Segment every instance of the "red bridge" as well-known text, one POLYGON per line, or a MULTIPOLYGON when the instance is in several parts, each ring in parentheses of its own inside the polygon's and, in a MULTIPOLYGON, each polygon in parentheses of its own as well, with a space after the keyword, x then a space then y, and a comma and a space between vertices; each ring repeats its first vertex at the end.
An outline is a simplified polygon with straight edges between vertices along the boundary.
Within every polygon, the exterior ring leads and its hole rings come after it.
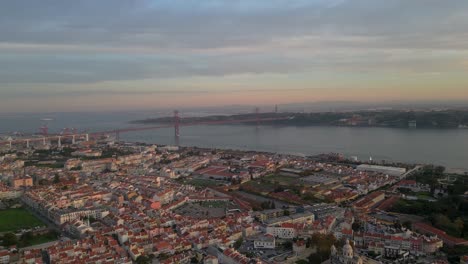
MULTIPOLYGON (((9 145, 11 148, 13 144, 25 144, 28 148, 32 142, 41 142, 45 145, 50 141, 56 141, 59 147, 61 147, 62 139, 68 138, 72 140, 72 144, 76 144, 76 140, 83 139, 88 142, 90 138, 94 138, 105 135, 115 134, 118 141, 120 133, 124 133, 170 128, 174 128, 174 134, 177 139, 180 135, 180 127, 187 126, 210 125, 241 123, 251 123, 255 122, 257 126, 262 122, 291 119, 293 117, 282 117, 264 118, 260 118, 258 108, 256 110, 256 117, 247 119, 226 120, 218 121, 207 121, 188 123, 181 123, 178 110, 174 111, 174 119, 172 124, 167 124, 155 126, 133 127, 105 131, 101 131, 86 133, 68 133, 56 135, 48 135, 45 133, 40 137, 12 139, 4 141, 0 141, 0 145, 9 145)), ((47 129, 40 128, 43 131, 47 131, 47 129)))

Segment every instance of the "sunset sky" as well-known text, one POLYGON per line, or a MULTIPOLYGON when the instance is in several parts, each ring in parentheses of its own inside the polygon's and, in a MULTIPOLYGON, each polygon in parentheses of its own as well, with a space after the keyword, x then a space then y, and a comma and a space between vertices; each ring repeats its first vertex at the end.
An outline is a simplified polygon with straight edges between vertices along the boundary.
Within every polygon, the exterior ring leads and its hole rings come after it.
POLYGON ((387 101, 468 100, 468 0, 172 0, 15 0, 0 2, 0 112, 31 111, 126 110, 164 107, 215 106, 237 104, 261 105, 300 102, 335 101, 383 102, 387 101))

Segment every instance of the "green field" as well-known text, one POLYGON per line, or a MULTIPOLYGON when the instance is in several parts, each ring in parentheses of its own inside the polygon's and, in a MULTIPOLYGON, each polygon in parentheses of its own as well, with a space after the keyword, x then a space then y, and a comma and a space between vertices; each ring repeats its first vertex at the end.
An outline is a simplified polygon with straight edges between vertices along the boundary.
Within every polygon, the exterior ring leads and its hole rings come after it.
POLYGON ((19 248, 20 247, 27 247, 41 244, 57 240, 59 234, 53 231, 47 232, 49 233, 39 235, 25 234, 23 235, 18 243, 19 248))
POLYGON ((33 215, 25 209, 21 208, 16 209, 9 209, 0 211, 0 232, 17 231, 15 230, 30 228, 38 226, 43 226, 44 224, 38 219, 33 215))
POLYGON ((280 187, 289 189, 294 187, 300 185, 300 181, 299 178, 290 177, 278 175, 270 175, 259 179, 253 180, 242 184, 245 190, 250 191, 257 193, 263 193, 265 194, 273 191, 277 188, 280 187))

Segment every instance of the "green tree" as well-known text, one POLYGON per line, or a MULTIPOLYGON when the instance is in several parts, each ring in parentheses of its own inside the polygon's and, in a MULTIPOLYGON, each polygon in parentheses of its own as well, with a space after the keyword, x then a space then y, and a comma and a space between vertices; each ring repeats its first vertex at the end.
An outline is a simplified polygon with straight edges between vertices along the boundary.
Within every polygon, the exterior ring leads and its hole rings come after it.
POLYGON ((58 174, 55 174, 53 182, 56 184, 60 182, 60 178, 58 174))
POLYGON ((236 241, 234 244, 234 247, 236 250, 240 248, 243 242, 243 238, 242 237, 237 240, 236 241))
POLYGON ((361 223, 359 221, 355 221, 352 225, 352 230, 355 232, 359 231, 361 228, 361 223))
POLYGON ((454 224, 458 229, 461 232, 464 228, 464 221, 459 217, 455 219, 454 224))
POLYGON ((140 256, 136 259, 136 263, 139 264, 150 264, 150 258, 148 256, 142 255, 140 256))
POLYGON ((406 221, 404 221, 402 225, 404 227, 408 229, 411 229, 412 227, 412 222, 408 220, 406 221))
POLYGON ((28 232, 24 233, 21 237, 21 240, 29 240, 33 238, 33 236, 32 232, 28 232))
POLYGON ((434 169, 434 174, 438 176, 442 176, 443 175, 445 171, 445 167, 441 166, 436 166, 434 169))
POLYGON ((252 252, 247 252, 245 255, 249 258, 254 258, 255 256, 256 255, 252 252))
POLYGON ((4 234, 2 241, 3 240, 2 246, 3 245, 5 247, 10 247, 8 246, 16 245, 18 243, 18 239, 16 235, 12 233, 8 233, 4 234))

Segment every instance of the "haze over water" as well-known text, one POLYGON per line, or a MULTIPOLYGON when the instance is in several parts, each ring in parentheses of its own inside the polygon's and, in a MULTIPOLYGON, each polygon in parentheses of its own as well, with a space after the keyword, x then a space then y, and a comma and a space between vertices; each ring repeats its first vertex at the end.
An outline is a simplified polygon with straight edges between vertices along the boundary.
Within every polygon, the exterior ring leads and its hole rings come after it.
MULTIPOLYGON (((445 166, 449 168, 461 168, 468 169, 468 129, 408 129, 353 127, 298 127, 290 126, 286 127, 264 126, 257 127, 249 125, 217 125, 211 126, 181 127, 181 134, 179 140, 180 146, 191 146, 275 152, 302 155, 309 155, 334 152, 341 153, 348 157, 356 156, 361 160, 368 160, 371 156, 376 162, 380 160, 422 163, 431 163, 445 166)), ((81 131, 85 129, 92 131, 115 129, 133 126, 127 122, 140 118, 146 113, 138 112, 128 113, 66 113, 46 115, 55 119, 49 122, 50 131, 54 133, 65 127, 74 127, 81 131)), ((16 131, 27 133, 37 132, 37 128, 41 125, 40 119, 46 116, 37 114, 12 114, 8 115, 0 115, 0 133, 6 133, 16 131)), ((173 128, 127 133, 121 134, 121 140, 174 145, 175 141, 173 128)), ((146 112, 147 117, 152 113, 146 112)))

